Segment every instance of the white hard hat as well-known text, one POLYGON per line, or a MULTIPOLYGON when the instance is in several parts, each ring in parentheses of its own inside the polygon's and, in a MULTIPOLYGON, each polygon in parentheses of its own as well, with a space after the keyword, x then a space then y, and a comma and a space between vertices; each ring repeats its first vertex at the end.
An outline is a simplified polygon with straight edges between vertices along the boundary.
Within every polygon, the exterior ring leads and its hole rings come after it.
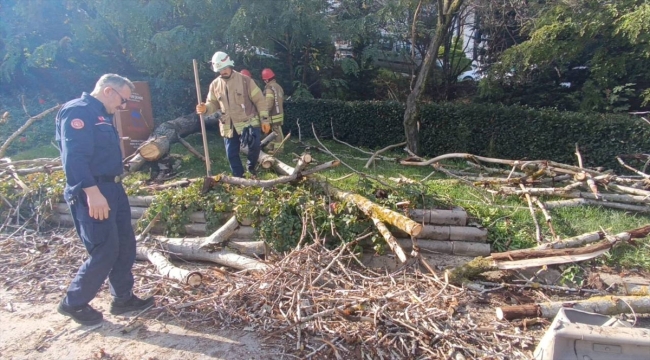
POLYGON ((225 68, 229 66, 234 66, 234 63, 226 53, 219 51, 214 53, 211 60, 212 68, 214 72, 218 72, 225 68))

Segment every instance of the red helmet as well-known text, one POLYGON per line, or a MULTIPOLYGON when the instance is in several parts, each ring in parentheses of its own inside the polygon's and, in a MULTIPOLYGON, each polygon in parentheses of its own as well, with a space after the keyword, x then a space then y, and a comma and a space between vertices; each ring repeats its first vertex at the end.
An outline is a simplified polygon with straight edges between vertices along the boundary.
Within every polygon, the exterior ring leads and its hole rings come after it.
POLYGON ((239 72, 243 75, 248 76, 246 77, 251 77, 252 75, 247 69, 243 69, 239 72))
POLYGON ((274 78, 275 76, 274 72, 269 68, 266 68, 262 70, 262 72, 261 76, 263 80, 269 80, 274 78))

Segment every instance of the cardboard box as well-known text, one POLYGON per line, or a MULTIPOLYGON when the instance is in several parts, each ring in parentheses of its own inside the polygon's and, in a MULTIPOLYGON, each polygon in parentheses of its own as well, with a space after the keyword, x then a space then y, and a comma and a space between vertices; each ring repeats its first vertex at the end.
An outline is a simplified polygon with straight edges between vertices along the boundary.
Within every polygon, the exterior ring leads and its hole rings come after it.
POLYGON ((135 89, 126 105, 126 109, 117 111, 114 117, 115 125, 122 140, 121 145, 123 157, 127 157, 134 153, 141 144, 148 139, 152 132, 154 127, 153 114, 151 102, 151 98, 149 86, 147 82, 137 82, 133 82, 135 89))

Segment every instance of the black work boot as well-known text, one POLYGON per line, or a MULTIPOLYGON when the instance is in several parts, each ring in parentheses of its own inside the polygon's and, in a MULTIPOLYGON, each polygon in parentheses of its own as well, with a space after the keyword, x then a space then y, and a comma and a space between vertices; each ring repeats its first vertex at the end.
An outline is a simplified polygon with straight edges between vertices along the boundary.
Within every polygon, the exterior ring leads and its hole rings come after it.
POLYGON ((71 318, 76 322, 83 325, 87 325, 87 326, 100 324, 103 320, 103 316, 102 313, 94 309, 90 305, 86 305, 81 307, 72 307, 64 304, 65 298, 59 304, 57 310, 60 314, 67 316, 71 318))
POLYGON ((134 295, 130 299, 125 301, 121 301, 113 300, 110 307, 110 313, 113 315, 119 315, 127 312, 144 310, 154 305, 154 298, 150 297, 146 299, 141 299, 134 295))

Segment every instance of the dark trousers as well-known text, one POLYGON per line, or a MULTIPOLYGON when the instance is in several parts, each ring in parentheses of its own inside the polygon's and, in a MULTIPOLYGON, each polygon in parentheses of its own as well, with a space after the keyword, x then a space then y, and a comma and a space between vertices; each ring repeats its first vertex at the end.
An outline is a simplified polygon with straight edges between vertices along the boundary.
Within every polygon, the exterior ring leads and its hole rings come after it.
POLYGON ((85 200, 85 193, 81 193, 70 208, 77 232, 83 243, 89 255, 79 269, 67 291, 66 304, 72 307, 79 307, 88 304, 96 295, 103 283, 108 277, 110 290, 113 297, 118 300, 127 300, 131 298, 134 281, 131 269, 135 260, 136 245, 134 232, 131 223, 131 213, 127 196, 121 184, 113 183, 99 183, 98 187, 108 202, 110 208, 109 218, 101 221, 90 218, 88 207, 85 200))
MULTIPOLYGON (((232 174, 236 177, 243 177, 244 173, 244 169, 239 155, 240 153, 240 135, 233 129, 233 138, 224 138, 225 147, 232 174)), ((255 169, 260 152, 261 131, 259 127, 253 127, 251 133, 254 138, 252 145, 248 147, 247 164, 247 169, 252 174, 256 174, 255 169)))

